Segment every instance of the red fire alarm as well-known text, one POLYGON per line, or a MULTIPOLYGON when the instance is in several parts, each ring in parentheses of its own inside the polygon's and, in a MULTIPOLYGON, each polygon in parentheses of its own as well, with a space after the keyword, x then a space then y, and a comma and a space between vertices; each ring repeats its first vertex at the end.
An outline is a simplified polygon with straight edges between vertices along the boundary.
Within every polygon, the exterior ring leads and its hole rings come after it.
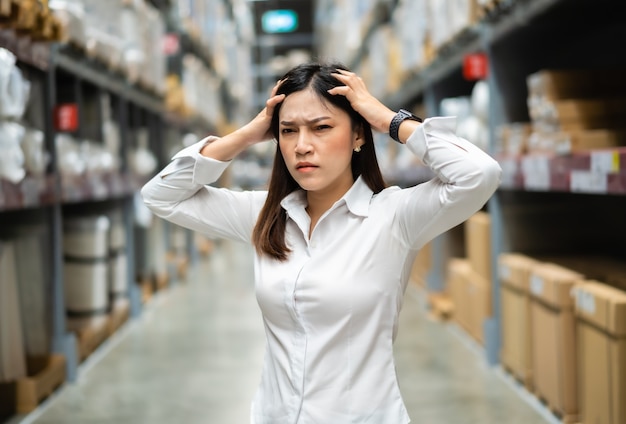
POLYGON ((78 109, 77 104, 73 103, 69 103, 65 104, 61 104, 56 106, 54 110, 54 126, 57 131, 68 132, 73 132, 77 130, 79 121, 78 116, 78 109))
POLYGON ((486 78, 488 73, 488 59, 486 53, 472 53, 464 56, 463 63, 463 76, 466 80, 471 81, 481 80, 486 78))

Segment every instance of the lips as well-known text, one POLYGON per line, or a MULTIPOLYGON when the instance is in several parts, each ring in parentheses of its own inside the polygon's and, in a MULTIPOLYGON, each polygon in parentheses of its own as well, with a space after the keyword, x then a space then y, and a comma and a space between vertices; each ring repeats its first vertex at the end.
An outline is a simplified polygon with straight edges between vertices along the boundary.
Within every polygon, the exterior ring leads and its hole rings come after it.
POLYGON ((309 162, 300 162, 296 164, 296 170, 305 172, 306 171, 310 171, 315 169, 319 167, 309 162))

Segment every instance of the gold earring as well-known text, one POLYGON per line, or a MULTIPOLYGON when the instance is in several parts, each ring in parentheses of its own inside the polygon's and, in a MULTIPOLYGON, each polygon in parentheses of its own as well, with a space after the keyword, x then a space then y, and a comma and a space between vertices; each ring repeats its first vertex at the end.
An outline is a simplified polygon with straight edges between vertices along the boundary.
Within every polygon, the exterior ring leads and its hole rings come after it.
POLYGON ((361 146, 356 146, 358 147, 354 148, 354 152, 359 153, 361 150, 361 146))

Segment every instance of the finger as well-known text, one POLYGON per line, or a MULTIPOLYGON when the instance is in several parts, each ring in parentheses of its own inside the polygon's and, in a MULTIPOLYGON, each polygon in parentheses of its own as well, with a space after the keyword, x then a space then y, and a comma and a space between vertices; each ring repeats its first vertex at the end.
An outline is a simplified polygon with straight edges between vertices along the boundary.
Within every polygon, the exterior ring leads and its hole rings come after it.
POLYGON ((266 105, 269 106, 273 107, 275 106, 284 100, 285 96, 285 94, 278 94, 280 95, 275 95, 271 97, 267 100, 266 105))
POLYGON ((277 91, 281 85, 285 80, 286 79, 281 79, 280 81, 279 79, 272 89, 271 92, 270 96, 272 97, 276 96, 277 91))
POLYGON ((336 72, 331 73, 331 75, 340 80, 343 81, 349 78, 351 75, 343 73, 341 73, 338 71, 336 72))
POLYGON ((350 87, 346 86, 338 86, 328 90, 328 93, 332 95, 340 95, 347 96, 351 90, 350 87))
POLYGON ((272 115, 275 108, 275 107, 285 99, 285 94, 279 94, 281 95, 276 95, 269 98, 266 102, 266 114, 268 115, 272 115))
POLYGON ((361 77, 353 73, 345 74, 333 73, 332 75, 339 81, 348 86, 355 88, 359 88, 364 86, 364 83, 361 77))

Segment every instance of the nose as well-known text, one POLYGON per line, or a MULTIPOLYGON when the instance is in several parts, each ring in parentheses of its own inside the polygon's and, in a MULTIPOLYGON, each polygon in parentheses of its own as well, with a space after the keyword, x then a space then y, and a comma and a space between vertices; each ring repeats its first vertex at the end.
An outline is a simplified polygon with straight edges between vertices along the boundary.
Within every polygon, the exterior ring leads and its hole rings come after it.
POLYGON ((308 140, 308 138, 305 131, 299 131, 297 138, 297 141, 295 146, 295 150, 296 154, 300 155, 304 155, 310 152, 311 150, 311 145, 308 140))

